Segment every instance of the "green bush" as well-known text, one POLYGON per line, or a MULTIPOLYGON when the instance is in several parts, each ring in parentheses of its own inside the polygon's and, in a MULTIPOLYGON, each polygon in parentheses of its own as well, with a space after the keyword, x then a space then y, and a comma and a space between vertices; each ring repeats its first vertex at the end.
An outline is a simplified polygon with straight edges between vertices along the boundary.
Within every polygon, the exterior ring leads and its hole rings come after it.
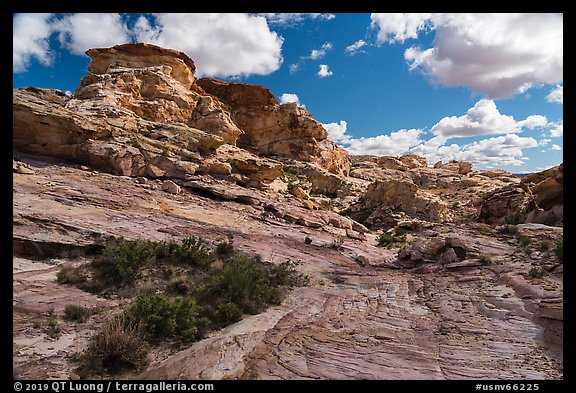
POLYGON ((288 260, 277 265, 272 265, 268 268, 271 282, 277 286, 287 286, 291 287, 296 286, 304 286, 309 284, 309 277, 298 272, 296 268, 297 263, 290 260, 288 260))
POLYGON ((231 302, 227 302, 229 303, 224 303, 219 305, 217 310, 217 314, 218 322, 224 326, 234 323, 242 319, 242 311, 239 306, 231 302))
POLYGON ((135 279, 140 268, 155 262, 155 248, 153 243, 145 240, 125 240, 122 236, 107 243, 102 255, 91 263, 94 273, 94 279, 108 286, 126 283, 132 283, 135 279))
POLYGON ((57 282, 60 284, 69 284, 76 285, 85 282, 87 279, 86 275, 80 267, 75 267, 70 264, 64 264, 61 268, 57 275, 57 282))
POLYGON ((534 278, 538 278, 542 277, 547 274, 547 271, 544 269, 540 267, 534 267, 530 269, 529 273, 530 277, 534 278))
POLYGON ((525 223, 526 218, 526 214, 522 212, 518 211, 509 211, 504 217, 504 222, 505 224, 516 225, 520 224, 525 223))
POLYGON ((64 311, 64 318, 69 320, 81 322, 85 322, 93 313, 91 309, 84 307, 80 305, 70 304, 66 304, 64 311))
POLYGON ((188 297, 184 298, 178 297, 172 299, 162 294, 141 293, 136 299, 130 308, 125 311, 126 318, 134 323, 141 325, 144 330, 150 334, 157 337, 170 337, 179 336, 188 341, 196 340, 200 338, 209 322, 206 318, 200 317, 200 313, 202 309, 193 298, 188 297))
POLYGON ((94 373, 99 374, 105 371, 115 374, 125 371, 130 371, 134 370, 139 371, 143 370, 148 363, 148 345, 141 337, 138 326, 130 322, 121 315, 105 322, 100 331, 93 335, 90 340, 87 348, 82 354, 79 359, 80 363, 79 370, 81 377, 85 378, 94 373))
POLYGON ((171 279, 167 286, 168 291, 176 294, 185 295, 190 293, 192 289, 191 280, 185 275, 180 275, 172 279, 171 279))
POLYGON ((214 252, 216 256, 221 257, 228 257, 234 254, 235 250, 233 243, 231 239, 216 243, 216 247, 214 252))
POLYGON ((500 227, 499 232, 503 234, 515 235, 518 233, 519 229, 516 225, 507 224, 500 227))
POLYGON ((522 245, 527 246, 531 244, 532 240, 530 237, 524 235, 520 235, 518 238, 518 239, 522 245))
POLYGON ((560 262, 563 262, 563 239, 559 239, 556 243, 556 247, 554 251, 557 258, 560 262))
POLYGON ((398 235, 386 232, 383 232, 378 236, 377 241, 377 246, 382 247, 390 245, 394 243, 402 243, 406 241, 406 235, 404 234, 398 235))
POLYGON ((211 295, 221 299, 221 303, 232 302, 237 304, 245 313, 255 314, 265 309, 268 304, 279 304, 281 296, 280 289, 273 285, 267 270, 263 264, 257 260, 241 254, 237 254, 230 258, 219 272, 209 291, 211 295))

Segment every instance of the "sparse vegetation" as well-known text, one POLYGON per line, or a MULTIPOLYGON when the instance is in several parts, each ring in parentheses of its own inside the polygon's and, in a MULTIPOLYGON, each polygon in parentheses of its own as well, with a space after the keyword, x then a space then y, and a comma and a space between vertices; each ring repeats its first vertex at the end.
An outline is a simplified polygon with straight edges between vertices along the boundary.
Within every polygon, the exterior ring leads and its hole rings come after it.
POLYGON ((517 234, 519 230, 517 226, 516 225, 506 224, 501 227, 500 226, 499 232, 503 234, 515 235, 517 234))
POLYGON ((91 263, 91 267, 94 272, 93 279, 101 283, 105 286, 109 286, 130 283, 134 281, 140 268, 155 261, 155 248, 151 242, 144 240, 127 240, 122 237, 113 240, 107 244, 102 255, 91 263))
POLYGON ((306 236, 304 240, 305 244, 310 244, 312 243, 312 239, 310 237, 306 236))
POLYGON ((518 239, 522 245, 527 246, 531 244, 532 243, 532 239, 529 237, 524 235, 520 235, 518 238, 518 239))
POLYGON ((332 245, 331 243, 331 248, 338 250, 342 249, 342 246, 345 240, 345 239, 343 236, 339 235, 335 235, 333 238, 332 245))
POLYGON ((192 341, 201 337, 210 322, 204 317, 199 317, 202 309, 192 297, 182 297, 170 298, 166 295, 160 294, 141 293, 135 300, 131 307, 125 311, 125 316, 129 322, 142 327, 144 331, 155 337, 173 337, 177 336, 188 341, 192 341))
MULTIPOLYGON (((92 273, 86 285, 90 287, 104 281, 101 275, 107 272, 116 278, 105 280, 105 287, 108 294, 121 295, 140 287, 140 292, 119 318, 107 322, 101 331, 94 335, 87 351, 81 357, 80 369, 87 374, 91 366, 98 373, 138 369, 137 361, 144 359, 147 345, 156 345, 164 340, 184 343, 200 339, 208 330, 222 327, 240 320, 243 314, 254 314, 262 311, 270 305, 280 304, 286 288, 308 284, 308 277, 297 271, 295 262, 289 260, 280 264, 264 263, 259 255, 249 256, 237 250, 233 245, 232 235, 225 240, 210 247, 202 238, 189 237, 179 242, 173 240, 156 242, 139 240, 133 241, 118 239, 105 247, 104 254, 87 266, 92 273), (133 349, 134 355, 128 354, 120 346, 133 349), (114 366, 111 359, 117 359, 122 364, 114 366), (95 349, 95 345, 105 345, 100 349, 95 349)), ((69 319, 83 318, 85 311, 70 304, 69 319)))
POLYGON ((47 328, 48 328, 47 333, 48 338, 57 339, 61 336, 62 329, 57 320, 54 309, 53 307, 50 307, 47 312, 48 317, 47 328))
POLYGON ((481 261, 482 265, 491 265, 493 262, 492 258, 490 256, 483 254, 479 256, 479 260, 481 261))
POLYGON ((143 370, 148 363, 148 344, 143 340, 138 326, 128 321, 125 317, 121 315, 106 321, 99 332, 92 336, 87 348, 79 357, 80 364, 78 368, 81 377, 85 378, 93 374, 101 374, 104 372, 108 372, 112 374, 117 374, 124 371, 130 371, 134 370, 139 371, 143 370))
POLYGON ((547 274, 547 271, 541 267, 532 267, 529 272, 529 276, 532 278, 540 278, 547 274))
POLYGON ((563 239, 558 239, 560 240, 557 240, 555 249, 554 250, 555 254, 557 258, 560 262, 563 262, 563 239))
POLYGON ((175 277, 171 279, 167 285, 167 291, 174 294, 185 295, 190 293, 192 289, 192 284, 190 280, 187 275, 183 274, 175 277))
POLYGON ((518 211, 509 211, 504 217, 504 222, 505 224, 516 225, 524 223, 526 219, 526 214, 522 212, 518 211))
POLYGON ((57 274, 57 282, 60 284, 68 284, 77 285, 86 281, 87 279, 86 275, 81 267, 75 267, 70 264, 64 264, 60 270, 57 274))
POLYGON ((66 304, 64 311, 64 318, 70 320, 80 322, 84 322, 93 314, 92 310, 83 306, 74 304, 66 304))
POLYGON ((385 247, 389 246, 394 243, 404 243, 406 240, 406 235, 404 234, 397 235, 397 234, 387 232, 383 232, 378 236, 377 241, 377 246, 381 247, 385 247))
POLYGON ((539 242, 538 249, 541 251, 546 251, 550 249, 550 240, 548 239, 543 239, 539 242))

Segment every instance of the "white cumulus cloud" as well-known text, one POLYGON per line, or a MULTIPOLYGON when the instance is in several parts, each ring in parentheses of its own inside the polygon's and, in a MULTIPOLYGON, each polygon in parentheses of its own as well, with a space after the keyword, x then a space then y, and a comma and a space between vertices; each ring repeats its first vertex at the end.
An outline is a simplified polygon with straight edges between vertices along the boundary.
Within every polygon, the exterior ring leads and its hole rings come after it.
POLYGON ((326 42, 321 47, 321 49, 313 49, 310 54, 307 58, 314 60, 320 59, 321 58, 325 56, 327 52, 333 48, 333 47, 332 43, 326 42))
POLYGON ((293 26, 297 24, 302 22, 307 19, 317 20, 331 20, 335 18, 335 14, 325 13, 260 13, 262 14, 257 14, 266 18, 270 24, 281 26, 293 26))
POLYGON ((457 14, 373 14, 371 27, 378 29, 377 39, 379 43, 387 42, 391 43, 417 37, 422 30, 429 29, 435 31, 433 48, 412 47, 405 50, 404 56, 411 70, 421 70, 433 83, 448 86, 463 86, 469 88, 475 93, 484 94, 490 98, 501 98, 524 92, 535 85, 558 83, 563 80, 563 14, 529 13, 525 14, 503 13, 485 13, 471 14, 459 13, 457 14))
POLYGON ((354 55, 358 53, 366 53, 362 48, 369 44, 363 40, 359 40, 354 43, 350 45, 345 48, 345 51, 347 54, 354 55))
POLYGON ((549 137, 555 138, 556 137, 563 137, 563 119, 562 121, 551 123, 552 128, 551 128, 549 133, 549 137))
POLYGON ((559 145, 555 144, 553 144, 551 148, 551 150, 562 150, 562 149, 559 145))
POLYGON ((126 43, 131 41, 128 27, 122 20, 120 14, 112 13, 75 13, 77 14, 66 15, 61 19, 54 22, 53 26, 59 33, 59 38, 62 45, 72 53, 77 55, 81 55, 90 48, 105 47, 126 43))
POLYGON ((556 85, 556 86, 545 98, 546 101, 550 103, 556 103, 563 104, 563 86, 561 85, 556 85))
POLYGON ((328 139, 335 142, 339 142, 346 143, 348 139, 348 135, 346 135, 347 126, 347 122, 341 119, 339 123, 332 122, 334 123, 322 123, 322 125, 328 133, 328 139))
POLYGON ((293 102, 297 104, 299 106, 305 106, 301 104, 299 98, 297 94, 287 93, 283 93, 280 98, 280 104, 283 104, 293 102))
POLYGON ((223 76, 236 76, 253 74, 264 75, 277 70, 283 61, 281 51, 283 40, 277 33, 270 30, 266 18, 259 16, 236 13, 219 14, 215 13, 197 14, 171 14, 154 14, 152 24, 146 17, 141 17, 135 30, 137 41, 144 41, 161 46, 180 50, 189 55, 196 63, 198 75, 223 76))
POLYGON ((546 117, 539 115, 534 115, 530 116, 524 120, 517 122, 512 116, 501 114, 493 100, 485 99, 481 99, 473 107, 469 109, 465 115, 459 116, 446 117, 441 120, 431 128, 431 132, 435 135, 447 138, 464 137, 471 137, 496 134, 520 133, 523 127, 531 128, 544 126, 548 123, 546 117))
POLYGON ((32 58, 46 66, 51 65, 53 58, 49 49, 49 38, 53 31, 49 20, 53 15, 48 13, 35 13, 33 14, 18 14, 13 17, 13 72, 18 73, 26 71, 32 58))
POLYGON ((393 132, 389 135, 381 135, 374 137, 365 138, 365 137, 349 139, 345 144, 350 144, 346 148, 350 154, 355 155, 402 155, 412 147, 421 143, 420 135, 423 131, 419 129, 403 129, 393 132))
POLYGON ((377 41, 380 43, 386 42, 393 43, 397 41, 403 42, 407 39, 413 38, 417 38, 419 31, 424 29, 431 16, 431 13, 373 13, 371 16, 371 27, 377 29, 377 41))
POLYGON ((333 75, 333 72, 329 70, 329 66, 325 64, 321 64, 320 67, 319 71, 317 73, 318 76, 322 78, 328 77, 333 75))

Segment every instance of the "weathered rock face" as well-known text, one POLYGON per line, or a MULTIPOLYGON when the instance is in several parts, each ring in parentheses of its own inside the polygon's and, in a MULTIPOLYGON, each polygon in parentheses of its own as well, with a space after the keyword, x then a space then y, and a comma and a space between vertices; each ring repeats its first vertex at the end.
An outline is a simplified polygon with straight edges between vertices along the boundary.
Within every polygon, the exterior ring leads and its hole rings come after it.
POLYGON ((383 180, 374 182, 368 186, 366 192, 362 195, 359 209, 365 211, 372 212, 365 221, 371 225, 376 226, 381 223, 385 226, 395 225, 398 220, 390 220, 390 217, 400 218, 393 213, 402 213, 414 218, 420 218, 430 221, 442 221, 446 219, 448 214, 448 205, 437 197, 433 195, 421 190, 411 181, 393 180, 383 180))
POLYGON ((511 185, 500 188, 487 194, 479 202, 478 221, 494 224, 502 222, 503 217, 510 212, 517 212, 526 214, 526 222, 544 223, 550 225, 562 225, 563 219, 563 164, 541 172, 535 173, 525 177, 516 185, 511 185))
POLYGON ((434 164, 434 168, 439 169, 445 169, 454 172, 458 174, 466 174, 472 171, 472 164, 469 162, 452 160, 444 165, 441 160, 434 164))
POLYGON ((244 132, 238 140, 238 145, 261 155, 273 155, 297 160, 313 162, 333 173, 346 176, 351 168, 347 152, 327 139, 327 132, 319 122, 313 119, 310 113, 304 108, 298 107, 296 103, 290 103, 279 105, 269 90, 259 86, 233 82, 226 82, 210 78, 203 78, 197 82, 207 93, 211 94, 230 105, 233 120, 244 132))
POLYGON ((110 48, 98 48, 90 49, 85 53, 93 60, 88 68, 91 73, 98 74, 103 74, 110 73, 110 70, 116 68, 128 68, 132 69, 152 67, 163 65, 168 68, 163 68, 162 71, 188 89, 191 87, 195 80, 194 74, 196 69, 193 60, 182 52, 170 49, 162 48, 154 45, 143 43, 117 45, 110 48))

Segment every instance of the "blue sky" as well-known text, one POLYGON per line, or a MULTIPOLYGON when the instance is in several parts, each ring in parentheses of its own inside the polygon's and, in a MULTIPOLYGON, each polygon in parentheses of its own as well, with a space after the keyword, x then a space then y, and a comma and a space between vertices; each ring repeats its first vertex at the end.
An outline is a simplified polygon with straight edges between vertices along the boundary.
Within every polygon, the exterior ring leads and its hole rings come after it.
POLYGON ((337 14, 16 14, 13 18, 13 87, 36 86, 73 92, 86 72, 90 60, 83 52, 91 47, 106 47, 127 42, 146 42, 183 51, 195 61, 198 77, 208 76, 266 86, 281 102, 296 101, 307 108, 328 130, 330 138, 353 154, 399 155, 413 153, 427 156, 430 166, 439 160, 459 159, 473 162, 475 169, 501 168, 516 173, 537 171, 561 163, 563 159, 563 15, 557 14, 337 14))

